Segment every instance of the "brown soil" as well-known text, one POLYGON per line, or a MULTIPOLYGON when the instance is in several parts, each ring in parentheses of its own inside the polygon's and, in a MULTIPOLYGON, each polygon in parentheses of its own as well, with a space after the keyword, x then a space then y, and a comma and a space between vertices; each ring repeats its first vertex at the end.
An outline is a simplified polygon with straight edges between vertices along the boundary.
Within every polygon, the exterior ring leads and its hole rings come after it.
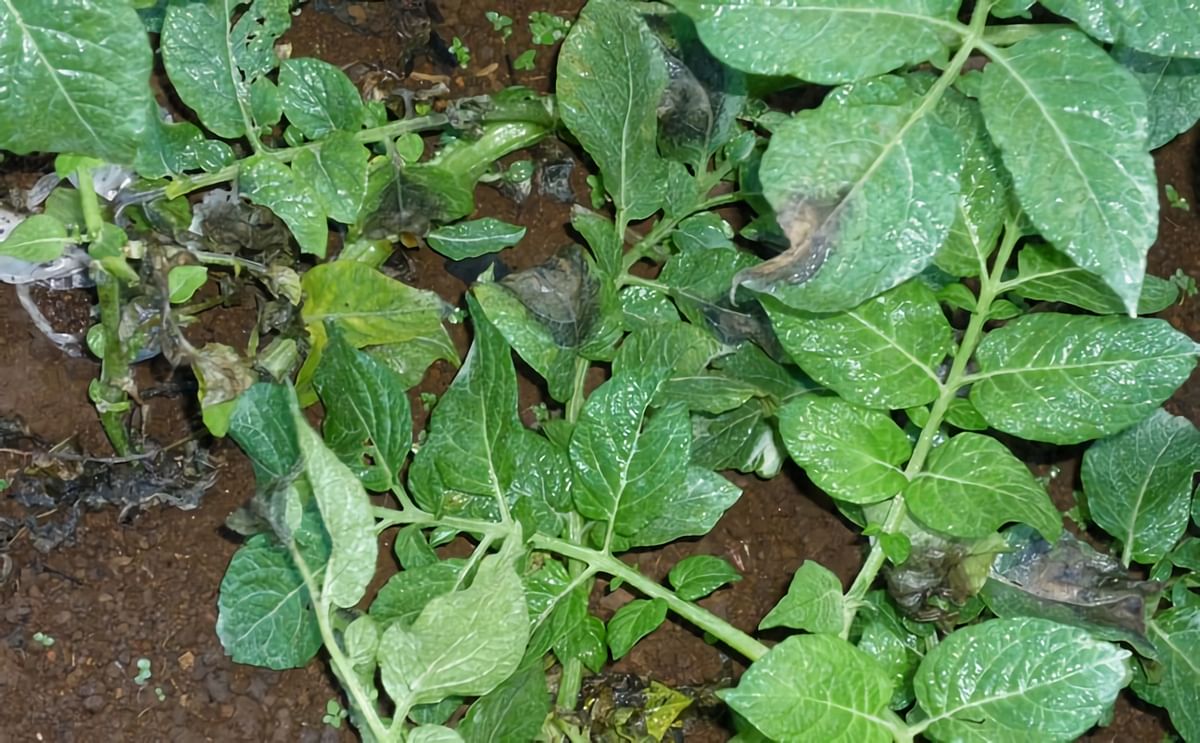
MULTIPOLYGON (((15 570, 0 595, 0 740, 27 741, 125 740, 184 741, 351 741, 354 734, 322 724, 325 702, 340 695, 321 664, 282 673, 233 664, 224 654, 214 632, 218 584, 237 543, 222 527, 225 517, 252 494, 253 479, 244 457, 227 441, 213 448, 221 478, 197 511, 155 510, 122 524, 112 510, 87 515, 74 545, 42 556, 24 539, 11 546, 15 570), (143 687, 133 681, 138 659, 149 658, 153 675, 143 687), (38 631, 56 640, 48 649, 31 639, 38 631)), ((861 559, 860 542, 823 497, 809 495, 804 477, 793 470, 770 482, 735 475, 746 494, 708 536, 629 557, 646 574, 659 579, 684 555, 719 554, 738 566, 745 579, 700 603, 744 630, 752 630, 784 592, 792 572, 806 559, 821 561, 849 585, 861 559)), ((0 288, 0 417, 20 416, 43 439, 57 441, 74 436, 87 451, 102 452, 107 447, 87 397, 87 385, 99 369, 91 360, 66 358, 31 327, 10 286, 0 288)), ((503 3, 515 21, 513 37, 505 45, 482 17, 495 2, 442 2, 441 37, 460 36, 473 52, 469 71, 446 70, 418 57, 415 69, 428 75, 449 75, 453 94, 490 92, 516 82, 545 90, 553 66, 549 47, 538 47, 537 70, 512 73, 507 62, 530 45, 525 19, 530 10, 549 10, 573 17, 581 0, 503 3)), ((1200 277, 1200 201, 1194 168, 1200 144, 1200 127, 1166 146, 1156 157, 1161 183, 1172 183, 1196 211, 1169 209, 1164 196, 1160 239, 1151 254, 1150 271, 1167 277, 1177 268, 1200 277)), ((637 646, 616 668, 673 684, 704 684, 722 677, 737 665, 686 625, 669 622, 637 646)), ((400 64, 385 35, 372 37, 342 26, 334 18, 305 9, 288 36, 295 56, 318 55, 336 63, 400 64)), ((569 240, 567 206, 535 197, 520 207, 482 187, 478 211, 525 225, 530 230, 519 250, 505 250, 504 261, 516 268, 535 264, 569 240)), ((1167 729, 1162 713, 1122 698, 1113 724, 1086 737, 1093 741, 1159 741, 1167 729)), ((185 396, 150 401, 148 429, 164 442, 181 437, 195 413, 185 396)), ((410 252, 417 284, 458 303, 466 286, 443 271, 440 258, 424 249, 410 252)), ((210 313, 192 339, 243 343, 254 309, 243 307, 210 313)), ((1200 376, 1194 376, 1167 407, 1200 423, 1200 376)), ((1181 330, 1200 338, 1200 301, 1190 300, 1163 315, 1181 330)), ((440 392, 454 375, 453 367, 438 363, 419 390, 440 392)), ((139 384, 149 386, 172 379, 171 371, 153 363, 139 367, 139 384)), ((597 610, 606 615, 631 596, 621 588, 612 594, 597 590, 597 610)), ((689 731, 689 741, 725 740, 729 734, 712 727, 689 731)), ((1055 489, 1069 495, 1076 462, 1066 459, 1055 489)), ((525 380, 520 398, 526 407, 538 400, 537 386, 525 380)), ((464 349, 468 336, 461 326, 454 333, 464 349)))

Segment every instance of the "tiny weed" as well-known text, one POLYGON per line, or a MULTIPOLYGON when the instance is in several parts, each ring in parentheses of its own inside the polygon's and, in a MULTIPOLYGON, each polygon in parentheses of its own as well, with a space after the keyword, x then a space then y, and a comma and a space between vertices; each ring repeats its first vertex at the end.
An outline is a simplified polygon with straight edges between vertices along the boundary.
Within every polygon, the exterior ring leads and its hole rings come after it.
POLYGON ((154 692, 156 697, 160 703, 166 700, 166 694, 162 687, 155 687, 154 692))
POLYGON ((147 658, 137 658, 136 665, 138 671, 133 680, 138 686, 145 686, 152 676, 151 665, 151 661, 147 658))
POLYGON ((454 55, 461 68, 466 68, 470 61, 470 49, 462 41, 460 37, 454 36, 450 48, 451 53, 454 55))
POLYGON ((513 60, 513 68, 517 70, 528 71, 534 69, 536 49, 530 49, 523 52, 513 60))
POLYGON ((500 34, 502 38, 506 40, 511 36, 512 32, 513 18, 499 13, 495 11, 489 11, 485 13, 486 19, 491 23, 493 30, 500 34))
POLYGON ((46 648, 52 647, 55 643, 55 638, 42 632, 36 632, 33 636, 34 641, 46 648))
POLYGON ((1199 290, 1195 278, 1185 272, 1181 268, 1177 268, 1174 273, 1169 279, 1174 285, 1178 287, 1182 295, 1181 301, 1188 298, 1195 296, 1199 290))
POLYGON ((1178 193, 1177 189, 1173 185, 1168 183, 1164 188, 1168 202, 1172 208, 1179 209, 1185 211, 1190 211, 1190 205, 1188 201, 1178 193))
POLYGON ((343 720, 347 718, 348 712, 340 704, 336 699, 330 698, 326 704, 326 711, 322 718, 323 723, 335 729, 340 729, 343 720))
POLYGON ((552 45, 563 39, 571 26, 571 20, 543 11, 535 11, 529 15, 529 26, 533 43, 541 45, 552 45))

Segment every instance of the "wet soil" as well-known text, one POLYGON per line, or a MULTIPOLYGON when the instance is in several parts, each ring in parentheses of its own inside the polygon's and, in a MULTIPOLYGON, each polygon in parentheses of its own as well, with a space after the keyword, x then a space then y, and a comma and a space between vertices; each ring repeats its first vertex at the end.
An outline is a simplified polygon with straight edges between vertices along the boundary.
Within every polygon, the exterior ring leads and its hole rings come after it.
MULTIPOLYGON (((233 664, 223 653, 214 631, 218 583, 238 543, 222 526, 226 516, 252 495, 253 477, 245 460, 231 443, 217 442, 212 453, 221 477, 197 511, 152 510, 124 523, 111 510, 87 515, 73 545, 42 556, 21 538, 12 545, 13 575, 0 588, 0 735, 0 741, 148 740, 157 741, 352 741, 354 734, 322 724, 326 700, 340 696, 322 664, 282 673, 233 664), (151 678, 138 684, 138 660, 150 660, 151 678), (54 639, 50 648, 34 641, 35 632, 54 639)), ((784 593, 791 575, 804 560, 820 561, 849 585, 862 558, 861 543, 828 503, 794 469, 769 482, 733 474, 744 495, 708 536, 628 556, 645 574, 661 579, 676 561, 690 554, 718 554, 736 565, 745 578, 701 602, 707 609, 750 631, 784 593)), ((90 360, 66 358, 30 325, 10 286, 0 287, 0 416, 19 416, 41 437, 52 442, 74 437, 86 451, 101 453, 108 449, 86 392, 99 367, 90 360)), ((483 18, 494 2, 444 2, 435 30, 447 41, 457 35, 472 49, 469 70, 448 69, 420 53, 414 57, 414 89, 445 77, 454 95, 490 92, 515 83, 546 89, 554 61, 550 47, 539 47, 534 71, 511 71, 511 59, 531 45, 524 18, 534 9, 574 16, 582 0, 522 1, 503 4, 515 20, 513 37, 505 44, 483 18)), ((1200 201, 1195 174, 1200 127, 1156 153, 1161 184, 1171 183, 1195 208, 1191 213, 1169 208, 1164 195, 1160 237, 1150 256, 1150 272, 1169 277, 1177 268, 1200 277, 1200 201)), ((739 670, 738 664, 687 626, 670 620, 614 667, 674 685, 711 683, 739 670)), ((317 55, 338 64, 366 63, 403 71, 405 49, 385 34, 365 34, 326 14, 303 11, 287 37, 294 55, 317 55)), ((537 264, 571 239, 567 206, 536 196, 519 206, 484 186, 478 193, 479 212, 524 225, 530 230, 519 249, 504 250, 503 260, 514 269, 537 264)), ((1112 725, 1086 737, 1093 741, 1160 741, 1167 729, 1162 713, 1123 697, 1112 725)), ((157 439, 171 442, 189 431, 196 411, 186 395, 151 399, 146 425, 157 439)), ((189 332, 194 342, 212 340, 241 345, 254 318, 252 305, 214 311, 189 332)), ((446 273, 441 258, 423 248, 407 252, 416 284, 460 303, 466 285, 446 273)), ((1057 500, 1065 504, 1075 483, 1078 451, 1068 449, 1041 459, 1062 469, 1052 486, 1057 500)), ((1200 424, 1200 378, 1198 374, 1173 397, 1167 408, 1200 424)), ((1193 299, 1162 313, 1176 328, 1200 338, 1200 301, 1193 299)), ((416 392, 445 390, 455 369, 439 361, 413 396, 418 427, 424 414, 416 392)), ((152 362, 137 369, 142 388, 175 381, 172 370, 152 362)), ((601 585, 595 596, 595 609, 605 616, 631 597, 623 588, 609 594, 601 585)), ((712 726, 689 729, 688 741, 725 741, 729 733, 712 726)), ((538 386, 526 379, 520 388, 523 406, 539 400, 538 386)), ((51 320, 78 323, 78 309, 67 305, 51 320)), ((469 340, 465 327, 453 331, 462 351, 469 340)), ((0 454, 0 473, 21 463, 0 454)), ((585 196, 580 168, 575 186, 585 196)))

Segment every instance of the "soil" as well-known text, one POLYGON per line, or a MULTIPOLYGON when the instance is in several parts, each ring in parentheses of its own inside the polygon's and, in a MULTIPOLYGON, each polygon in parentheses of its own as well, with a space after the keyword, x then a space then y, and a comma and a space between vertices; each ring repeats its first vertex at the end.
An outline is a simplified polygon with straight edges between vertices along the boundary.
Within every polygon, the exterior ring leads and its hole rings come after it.
MULTIPOLYGON (((11 546, 12 574, 0 587, 0 718, 0 740, 68 742, 87 739, 177 741, 352 741, 353 733, 322 724, 326 700, 341 697, 321 663, 284 673, 233 664, 224 654, 214 631, 218 585, 238 541, 222 527, 225 517, 253 494, 253 476, 245 459, 230 442, 217 442, 211 452, 220 478, 197 510, 154 509, 122 522, 113 509, 86 515, 74 544, 43 555, 33 549, 29 539, 19 539, 11 546), (148 658, 152 675, 143 685, 136 682, 138 660, 148 658), (50 648, 34 641, 35 632, 54 639, 50 648)), ((708 536, 627 557, 646 574, 659 579, 683 556, 702 553, 727 557, 745 578, 700 603, 749 632, 784 593, 791 575, 804 560, 819 560, 849 585, 862 558, 861 543, 829 503, 794 469, 771 481, 732 474, 745 494, 708 536)), ((19 416, 41 438, 54 442, 74 438, 86 452, 104 453, 107 446, 86 392, 99 367, 90 360, 67 358, 32 327, 10 286, 0 287, 0 417, 19 416)), ((444 2, 434 28, 443 40, 460 37, 473 54, 469 70, 448 69, 427 55, 414 55, 414 89, 446 77, 453 95, 487 93, 515 83, 546 90, 554 61, 550 47, 539 47, 534 71, 513 72, 510 59, 531 46, 525 18, 535 9, 574 17, 582 0, 521 0, 503 4, 514 19, 512 38, 505 44, 483 17, 495 2, 444 2)), ((1158 242, 1150 254, 1150 272, 1167 277, 1177 269, 1200 277, 1200 196, 1195 175, 1200 136, 1198 127, 1155 154, 1161 184, 1171 183, 1196 209, 1187 213, 1164 204, 1158 242)), ((614 667, 672 685, 712 683, 741 668, 687 625, 669 621, 614 667)), ((294 56, 315 55, 343 66, 358 62, 403 72, 408 49, 386 33, 365 33, 306 6, 286 38, 294 56)), ((478 211, 527 226, 529 231, 519 250, 506 250, 502 259, 514 269, 536 264, 569 241, 567 206, 537 195, 519 206, 486 187, 480 189, 478 211)), ((1090 741, 1160 741, 1169 728, 1162 713, 1123 696, 1112 724, 1087 736, 1090 741)), ((157 441, 173 441, 188 433, 197 413, 187 393, 150 398, 144 425, 157 441)), ((212 311, 189 334, 193 343, 214 340, 241 345, 254 318, 252 305, 212 311)), ((408 252, 415 283, 459 303, 466 285, 445 272, 440 258, 423 248, 408 252)), ((1060 502, 1070 498, 1079 451, 1066 449, 1042 461, 1062 468, 1053 489, 1060 502)), ((1167 408, 1200 424, 1200 375, 1196 375, 1169 402, 1167 408)), ((1162 313, 1176 328, 1200 338, 1200 300, 1193 299, 1162 313)), ((444 391, 455 370, 440 361, 414 393, 414 412, 423 417, 416 393, 444 391)), ((183 379, 159 362, 138 367, 138 384, 144 389, 183 379)), ((69 325, 80 322, 77 302, 42 295, 52 321, 69 325)), ((609 594, 599 587, 595 609, 604 616, 631 597, 623 588, 609 594)), ((697 725, 686 734, 689 741, 720 741, 730 737, 721 727, 697 725)), ((538 401, 538 386, 524 379, 520 398, 527 407, 538 401)), ((576 171, 576 194, 586 195, 581 167, 576 171)), ((455 339, 465 351, 467 331, 458 326, 455 339)), ((21 463, 10 457, 0 460, 0 472, 21 463)))

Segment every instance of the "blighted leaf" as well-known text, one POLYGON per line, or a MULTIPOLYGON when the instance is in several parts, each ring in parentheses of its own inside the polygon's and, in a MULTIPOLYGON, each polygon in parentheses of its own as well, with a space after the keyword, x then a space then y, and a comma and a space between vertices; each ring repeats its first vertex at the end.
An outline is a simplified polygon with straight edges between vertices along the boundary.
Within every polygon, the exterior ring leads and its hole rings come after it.
POLYGON ((325 61, 313 58, 285 59, 280 65, 279 84, 282 105, 290 123, 298 128, 309 139, 316 140, 336 130, 352 132, 361 127, 362 111, 362 99, 354 84, 341 69, 325 61))
POLYGON ((917 474, 905 491, 905 497, 911 512, 920 522, 937 531, 959 538, 975 538, 987 536, 1007 522, 1016 521, 1030 525, 1049 538, 1056 539, 1062 530, 1061 517, 1045 490, 1024 464, 1009 452, 1002 443, 988 436, 971 433, 960 433, 932 451, 926 467, 917 474))
POLYGON ((818 83, 831 84, 860 80, 948 54, 948 43, 956 39, 955 16, 959 4, 953 0, 896 0, 886 3, 863 4, 854 0, 818 0, 801 4, 788 0, 680 0, 674 5, 694 20, 702 40, 720 59, 739 69, 763 75, 787 75, 818 83))
POLYGON ((1186 741, 1200 738, 1200 708, 1196 703, 1195 689, 1200 688, 1200 666, 1195 659, 1200 658, 1200 604, 1173 608, 1155 617, 1149 625, 1150 636, 1159 652, 1158 660, 1163 666, 1161 681, 1154 685, 1155 703, 1167 707, 1172 722, 1186 741))
POLYGON ((334 220, 348 224, 355 223, 363 204, 367 191, 369 150, 355 139, 351 133, 337 131, 332 133, 315 148, 298 150, 291 166, 294 174, 299 181, 309 184, 319 200, 321 210, 334 220))
POLYGON ((905 283, 852 309, 829 315, 817 315, 793 310, 771 301, 764 302, 783 346, 805 373, 851 401, 869 407, 900 409, 931 402, 941 387, 937 370, 953 346, 951 329, 932 291, 919 282, 905 283))
POLYGON ((1126 2, 1122 0, 1042 0, 1042 5, 1057 14, 1074 20, 1088 34, 1102 41, 1119 44, 1166 57, 1200 57, 1200 3, 1195 0, 1169 0, 1145 2, 1126 2))
POLYGON ((429 244, 435 251, 452 260, 462 260, 499 251, 504 248, 515 245, 525 236, 526 228, 510 224, 494 218, 487 217, 481 219, 440 227, 430 232, 426 237, 429 244))
POLYGON ((83 153, 115 163, 132 163, 142 134, 150 123, 153 97, 148 83, 154 59, 144 30, 134 10, 126 3, 73 0, 51 3, 40 0, 9 0, 0 7, 0 78, 5 79, 2 95, 4 114, 0 119, 0 149, 22 154, 38 151, 83 153))
POLYGON ((690 231, 684 236, 676 236, 677 244, 691 245, 669 260, 659 276, 659 281, 669 286, 676 305, 693 324, 709 328, 717 339, 727 345, 736 345, 748 339, 770 349, 778 345, 757 302, 736 303, 730 302, 730 292, 738 272, 756 265, 760 262, 748 252, 736 249, 724 236, 721 228, 705 219, 689 224, 690 231))
POLYGON ((164 19, 161 41, 164 66, 177 94, 207 128, 219 136, 231 139, 251 135, 250 86, 254 80, 271 70, 277 62, 274 52, 274 42, 290 25, 289 3, 284 0, 256 0, 233 22, 234 11, 243 4, 230 0, 207 0, 206 2, 172 3, 164 19))
POLYGON ((288 166, 267 155, 257 155, 242 162, 239 170, 238 185, 241 194, 254 203, 269 208, 287 224, 302 251, 320 257, 325 257, 328 234, 325 215, 319 204, 319 200, 312 188, 298 178, 288 166))
POLYGON ((896 558, 899 563, 885 566, 888 594, 906 616, 924 621, 940 617, 958 618, 961 608, 979 592, 986 581, 996 554, 1008 546, 998 534, 982 539, 955 539, 942 536, 923 527, 907 516, 895 531, 881 533, 878 538, 886 544, 888 540, 908 544, 907 553, 896 558))
POLYGON ((571 245, 538 266, 510 274, 499 283, 515 294, 538 322, 545 326, 556 343, 562 348, 574 348, 586 345, 594 339, 594 330, 602 325, 606 291, 609 283, 597 279, 583 250, 577 245, 571 245))
POLYGON ((980 595, 998 617, 1037 617, 1083 628, 1097 638, 1130 643, 1144 655, 1154 655, 1146 636, 1146 608, 1149 600, 1162 590, 1162 584, 1138 580, 1130 576, 1115 558, 1098 552, 1065 530, 1055 543, 1043 539, 1030 528, 1019 525, 1005 531, 1008 548, 998 555, 980 595))
POLYGON ((559 55, 557 99, 562 120, 597 164, 604 176, 603 183, 619 212, 629 220, 651 216, 662 204, 666 171, 657 151, 657 107, 667 84, 667 70, 657 48, 658 43, 633 8, 618 2, 588 3, 565 40, 559 55))
POLYGON ((618 660, 627 654, 638 641, 655 630, 666 618, 668 603, 662 599, 635 599, 622 606, 607 623, 607 639, 614 660, 618 660))
POLYGON ((1094 443, 1084 455, 1081 474, 1091 518, 1123 545, 1122 560, 1126 566, 1132 560, 1147 564, 1155 563, 1171 550, 1187 528, 1193 476, 1200 468, 1200 431, 1186 418, 1171 415, 1160 408, 1133 427, 1094 443))
POLYGON ((55 260, 61 255, 69 242, 65 225, 58 218, 45 214, 34 214, 19 222, 0 243, 0 256, 5 256, 32 263, 41 263, 55 260))
POLYGON ((907 436, 886 414, 860 407, 836 397, 806 395, 794 399, 778 412, 780 432, 791 456, 805 471, 815 484, 835 499, 861 504, 878 502, 892 497, 904 489, 909 481, 899 467, 910 457, 912 449, 907 436))
POLYGON ((549 329, 535 318, 530 311, 513 292, 496 283, 480 283, 473 287, 472 292, 490 323, 494 325, 523 360, 545 379, 550 397, 560 402, 568 400, 573 392, 575 355, 574 349, 561 347, 555 340, 549 329))
POLYGON ((1039 741, 1073 741, 1098 721, 1130 679, 1129 652, 1109 643, 1093 639, 1086 631, 1038 618, 996 619, 956 630, 932 650, 919 667, 914 683, 926 735, 936 741, 963 740, 1014 741, 1028 739, 1030 730, 1036 730, 1039 741))
POLYGON ((917 274, 929 264, 955 221, 963 154, 959 133, 921 107, 925 78, 888 78, 848 86, 833 93, 818 109, 800 112, 776 130, 763 157, 761 174, 765 193, 790 244, 788 251, 737 276, 735 283, 768 294, 794 308, 820 312, 845 311, 917 274), (860 131, 859 137, 845 137, 848 130, 860 131))
POLYGON ((678 562, 669 572, 669 579, 678 596, 686 601, 694 601, 704 597, 726 584, 740 581, 743 577, 723 558, 710 555, 693 555, 678 562))
POLYGON ((367 489, 378 492, 398 487, 401 468, 412 446, 412 419, 406 389, 396 373, 382 363, 346 343, 335 325, 329 325, 330 341, 324 351, 313 382, 327 411, 321 427, 328 447, 353 471, 367 489))
POLYGON ((1112 56, 1135 76, 1145 93, 1149 107, 1149 130, 1148 149, 1156 149, 1192 127, 1200 117, 1200 60, 1172 58, 1168 56, 1154 56, 1123 46, 1117 46, 1111 52, 1112 56))
POLYGON ((1043 236, 1083 268, 1100 276, 1131 312, 1135 311, 1145 268, 1145 256, 1157 233, 1158 201, 1153 163, 1146 149, 1147 113, 1145 98, 1133 76, 1078 31, 1071 30, 1033 36, 1005 49, 988 48, 993 61, 984 70, 979 97, 989 132, 1000 149, 1022 207, 1043 236))
POLYGON ((805 561, 794 574, 786 595, 759 623, 759 629, 784 626, 816 633, 840 633, 846 624, 841 581, 831 571, 816 562, 805 561))
POLYGON ((873 658, 837 636, 828 634, 790 635, 747 669, 736 688, 717 693, 736 712, 773 740, 818 740, 830 743, 886 743, 894 738, 885 717, 893 691, 892 682, 886 670, 873 658))
MULTIPOLYGON (((1076 266, 1066 255, 1044 244, 1033 244, 1022 249, 1018 255, 1019 274, 1011 283, 1014 294, 1028 299, 1067 303, 1100 314, 1124 314, 1127 310, 1122 300, 1096 275, 1076 266)), ((1151 275, 1145 275, 1137 310, 1141 315, 1157 313, 1174 304, 1178 297, 1178 288, 1172 283, 1151 275)))
POLYGON ((220 343, 208 343, 188 358, 199 387, 198 396, 202 409, 206 414, 205 421, 214 435, 224 436, 228 427, 228 416, 234 412, 230 408, 209 417, 207 413, 235 400, 239 394, 249 389, 257 380, 249 365, 234 349, 220 343))
POLYGON ((380 641, 379 656, 383 685, 390 697, 399 704, 407 705, 437 702, 449 696, 482 696, 491 692, 515 671, 529 639, 529 624, 523 587, 509 556, 502 555, 484 557, 471 587, 431 599, 410 627, 395 623, 388 627, 380 641))
POLYGON ((1164 321, 1111 316, 1103 317, 1071 316, 1055 313, 1039 313, 1019 318, 988 334, 976 351, 979 373, 972 375, 970 401, 992 427, 1032 440, 1063 444, 1079 442, 1116 433, 1147 416, 1173 393, 1188 377, 1196 363, 1197 348, 1191 339, 1173 329, 1164 321))

